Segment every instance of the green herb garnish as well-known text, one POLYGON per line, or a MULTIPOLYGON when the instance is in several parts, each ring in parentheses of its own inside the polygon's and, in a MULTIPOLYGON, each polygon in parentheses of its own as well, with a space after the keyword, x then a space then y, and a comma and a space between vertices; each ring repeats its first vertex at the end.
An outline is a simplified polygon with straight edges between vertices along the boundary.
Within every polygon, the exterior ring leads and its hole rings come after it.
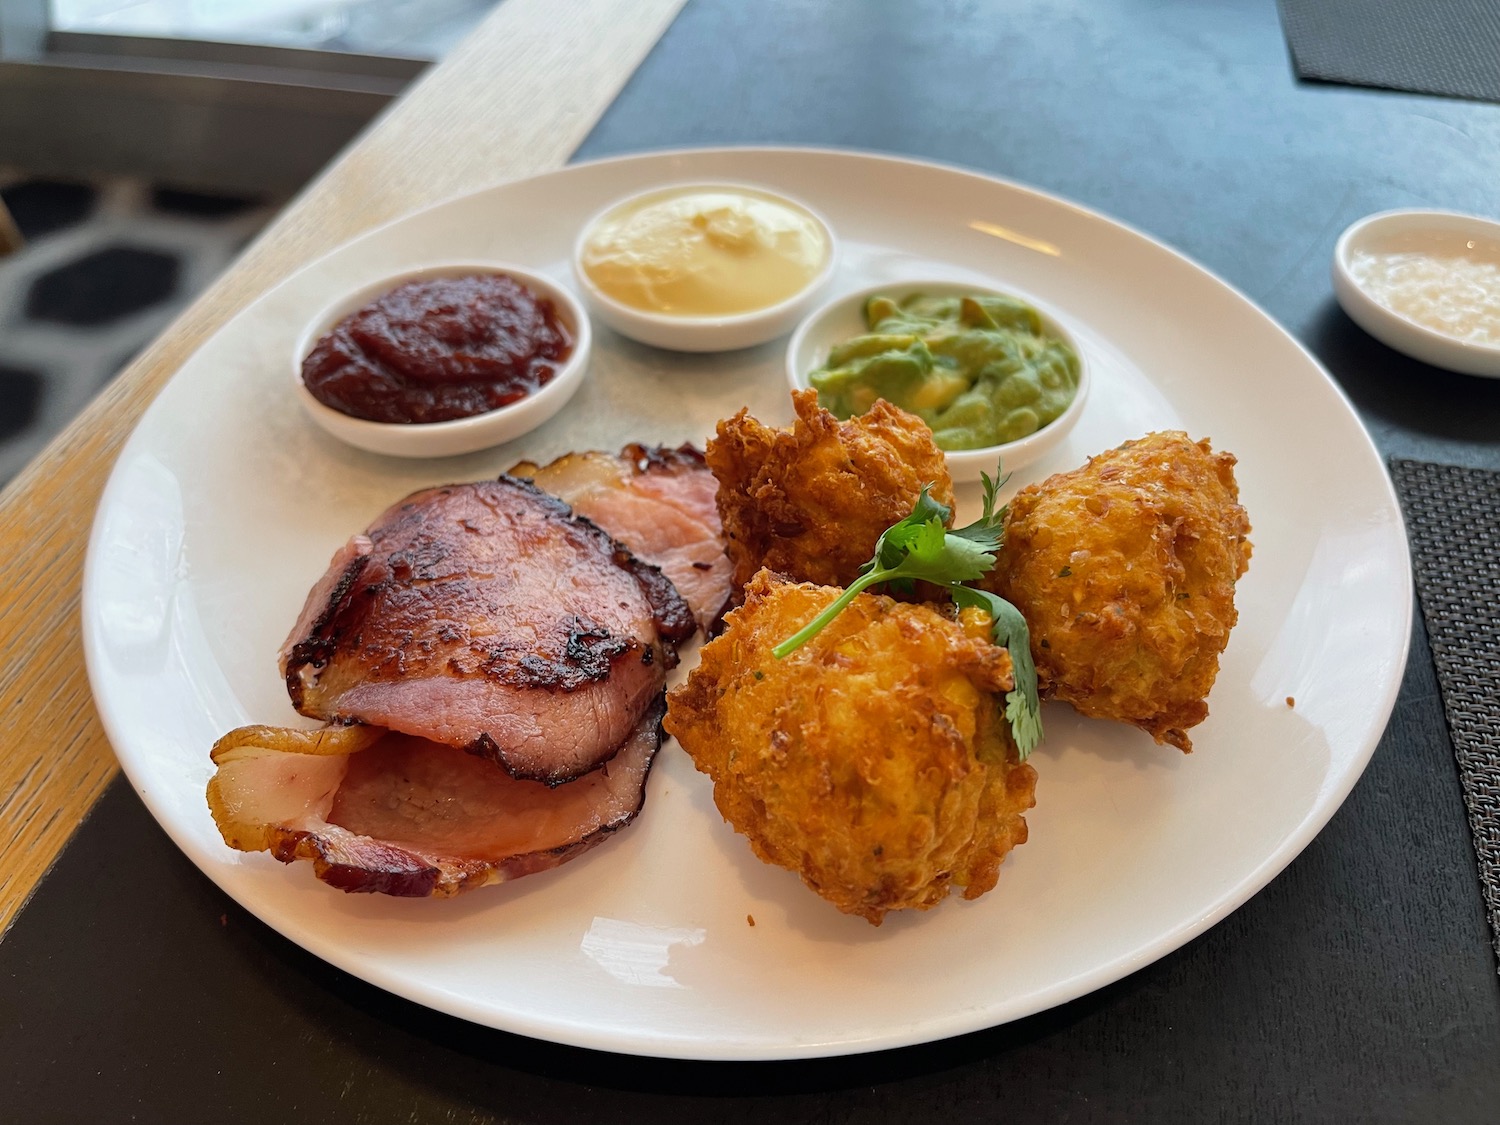
POLYGON ((984 609, 991 614, 993 643, 1006 648, 1011 656, 1015 686, 1007 695, 1006 715, 1022 761, 1041 742, 1042 730, 1035 667, 1031 657, 1028 626, 1018 608, 996 595, 964 585, 992 571, 1003 535, 1004 507, 996 508, 997 493, 1005 478, 985 476, 982 518, 961 529, 946 528, 952 509, 932 498, 925 485, 910 515, 887 529, 878 540, 873 558, 862 566, 860 576, 818 616, 772 650, 776 658, 784 658, 816 635, 861 592, 883 583, 908 593, 916 581, 924 581, 947 589, 958 606, 984 609))

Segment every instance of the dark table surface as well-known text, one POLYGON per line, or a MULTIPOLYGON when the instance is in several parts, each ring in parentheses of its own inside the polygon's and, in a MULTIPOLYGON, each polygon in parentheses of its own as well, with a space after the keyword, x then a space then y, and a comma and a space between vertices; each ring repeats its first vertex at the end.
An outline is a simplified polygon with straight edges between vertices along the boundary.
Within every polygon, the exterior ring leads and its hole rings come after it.
MULTIPOLYGON (((1230 918, 1177 952, 1090 997, 1006 1026, 927 1046, 811 1063, 702 1064, 617 1057, 540 1043, 470 1025, 403 1002, 319 962, 238 909, 176 850, 122 781, 97 806, 0 946, 0 1121, 507 1121, 1241 1121, 1492 1122, 1500 1119, 1500 988, 1432 660, 1419 615, 1404 682, 1391 722, 1364 777, 1330 824, 1282 875, 1230 918)), ((1437 371, 1390 351, 1357 329, 1334 304, 1326 270, 1342 227, 1372 210, 1422 205, 1500 215, 1500 106, 1295 82, 1272 0, 1013 0, 1009 2, 692 0, 578 154, 582 159, 647 148, 748 143, 818 144, 888 151, 971 166, 1044 188, 1122 219, 1177 247, 1237 285, 1312 348, 1355 404, 1383 453, 1500 469, 1500 383, 1437 371)))

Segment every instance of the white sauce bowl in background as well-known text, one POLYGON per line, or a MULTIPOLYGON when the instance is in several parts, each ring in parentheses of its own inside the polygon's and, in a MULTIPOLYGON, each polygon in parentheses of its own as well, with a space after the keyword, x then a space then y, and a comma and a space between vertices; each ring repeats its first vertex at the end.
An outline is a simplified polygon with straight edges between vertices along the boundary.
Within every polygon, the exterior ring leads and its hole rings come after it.
POLYGON ((1456 372, 1500 378, 1500 223, 1462 213, 1427 210, 1394 210, 1370 215, 1347 228, 1336 243, 1332 269, 1333 286, 1340 305, 1361 328, 1391 347, 1421 361, 1456 372))

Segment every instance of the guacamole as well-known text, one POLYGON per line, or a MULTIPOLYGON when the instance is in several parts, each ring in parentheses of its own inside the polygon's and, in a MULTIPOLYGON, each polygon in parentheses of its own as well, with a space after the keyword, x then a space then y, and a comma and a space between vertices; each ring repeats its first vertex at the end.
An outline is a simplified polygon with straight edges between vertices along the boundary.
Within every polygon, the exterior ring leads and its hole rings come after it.
POLYGON ((870 331, 832 347, 826 365, 809 376, 821 405, 842 419, 863 413, 880 397, 923 418, 932 427, 937 446, 946 450, 965 450, 1005 443, 1026 437, 1059 417, 1073 400, 1078 388, 1079 362, 1070 346, 1045 334, 1037 310, 1016 298, 997 295, 933 296, 913 294, 898 301, 879 295, 867 300, 863 316, 870 331))

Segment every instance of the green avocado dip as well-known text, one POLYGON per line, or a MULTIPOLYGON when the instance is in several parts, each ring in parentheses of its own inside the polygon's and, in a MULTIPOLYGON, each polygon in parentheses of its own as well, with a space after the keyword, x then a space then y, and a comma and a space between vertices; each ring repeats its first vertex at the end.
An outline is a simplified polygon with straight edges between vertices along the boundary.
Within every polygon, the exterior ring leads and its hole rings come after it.
POLYGON ((936 445, 945 450, 966 450, 1010 442, 1028 436, 1059 417, 1077 395, 1079 360, 1070 346, 1045 334, 1037 310, 1016 298, 998 295, 932 296, 917 293, 897 300, 877 295, 865 302, 864 316, 869 332, 832 347, 825 366, 809 375, 821 405, 842 420, 866 412, 880 397, 921 417, 933 429, 936 445))

